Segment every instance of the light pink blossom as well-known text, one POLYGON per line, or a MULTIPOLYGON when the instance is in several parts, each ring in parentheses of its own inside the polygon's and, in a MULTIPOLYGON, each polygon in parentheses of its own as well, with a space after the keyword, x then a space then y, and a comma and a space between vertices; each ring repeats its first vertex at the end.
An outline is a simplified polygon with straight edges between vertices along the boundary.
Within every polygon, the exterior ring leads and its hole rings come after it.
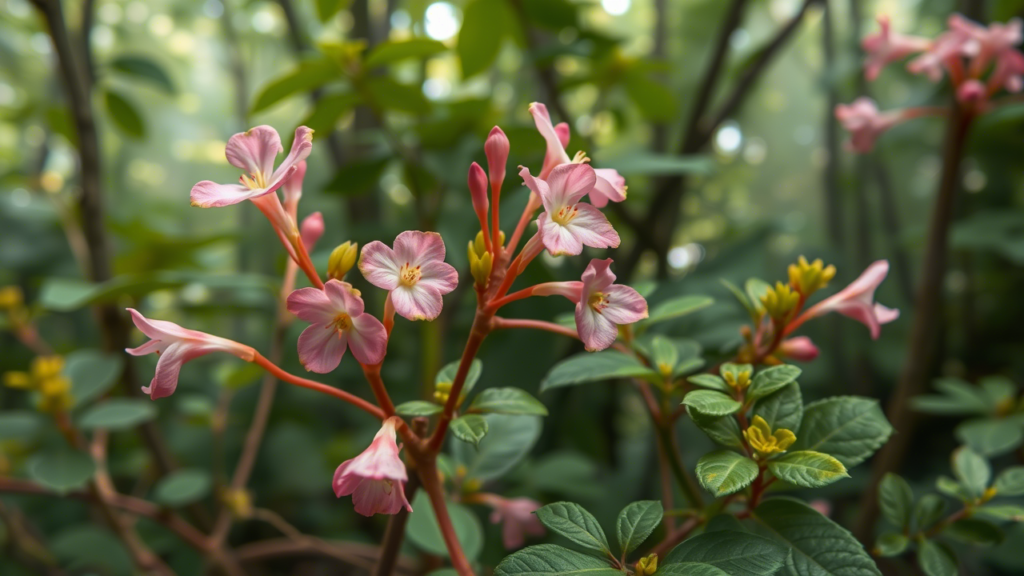
POLYGON ((1017 93, 1024 89, 1024 54, 1016 50, 1008 50, 997 59, 995 68, 988 81, 991 94, 1000 88, 1012 93, 1017 93))
POLYGON ((1024 29, 1021 19, 1015 18, 1004 24, 995 22, 986 27, 959 14, 954 14, 949 17, 948 22, 949 29, 964 38, 962 45, 963 55, 969 57, 980 57, 985 61, 1012 49, 1024 39, 1024 29))
POLYGON ((836 106, 835 113, 836 118, 851 135, 851 139, 846 146, 857 153, 866 153, 871 151, 878 137, 887 130, 902 121, 902 115, 898 112, 880 112, 873 100, 867 97, 862 97, 847 105, 841 104, 836 106))
POLYGON ((390 418, 385 421, 369 447, 356 457, 342 463, 336 470, 333 480, 333 488, 337 498, 352 495, 355 512, 368 517, 378 513, 383 514, 395 514, 403 508, 411 512, 412 508, 405 495, 405 484, 408 479, 406 468, 399 455, 400 448, 396 442, 396 418, 390 418))
POLYGON ((372 285, 389 291, 396 313, 410 320, 433 320, 440 314, 443 304, 442 296, 454 290, 458 282, 458 273, 454 267, 444 262, 446 250, 441 236, 435 232, 408 231, 400 233, 395 241, 393 249, 378 241, 371 242, 362 249, 358 265, 361 272, 372 285))
POLYGON ((960 103, 977 105, 982 103, 987 99, 988 93, 986 86, 980 81, 975 79, 964 81, 957 89, 956 94, 957 99, 960 103))
MULTIPOLYGON (((555 167, 574 162, 568 155, 565 149, 569 142, 570 136, 568 124, 564 123, 553 125, 545 105, 537 102, 530 104, 530 112, 534 119, 536 127, 546 142, 547 150, 539 178, 546 179, 555 167)), ((610 201, 617 202, 625 201, 627 194, 627 187, 624 179, 615 169, 596 169, 595 173, 596 177, 594 188, 589 192, 591 202, 594 206, 603 207, 610 201)), ((579 157, 578 162, 584 162, 586 157, 579 157)))
POLYGON ((182 365, 186 362, 213 352, 226 352, 250 363, 255 357, 255 349, 233 341, 197 331, 184 328, 171 322, 147 319, 134 309, 128 308, 135 326, 151 340, 136 348, 129 348, 125 351, 136 357, 156 352, 159 356, 154 377, 148 387, 142 387, 143 392, 150 395, 153 400, 171 395, 175 391, 182 365))
POLYGON ((810 362, 816 359, 819 354, 819 349, 808 336, 799 336, 782 341, 778 348, 778 352, 781 356, 802 362, 810 362))
POLYGON ((542 505, 538 502, 526 497, 507 499, 495 494, 481 493, 476 497, 494 510, 489 517, 492 524, 502 523, 503 544, 506 550, 511 550, 521 548, 525 541, 525 536, 544 536, 545 529, 534 512, 542 505))
POLYGON ((865 66, 865 75, 868 80, 875 80, 881 71, 887 64, 901 59, 912 54, 927 50, 931 42, 927 38, 899 34, 892 31, 889 18, 885 16, 879 16, 878 21, 881 30, 877 33, 866 37, 862 40, 862 46, 867 55, 865 66))
POLYGON ((966 47, 970 40, 969 36, 961 30, 956 28, 951 28, 936 39, 929 45, 928 49, 909 62, 907 66, 908 71, 915 74, 925 74, 931 81, 936 82, 940 80, 947 69, 952 68, 957 71, 963 68, 961 60, 967 51, 966 47))
POLYGON ((307 168, 306 162, 304 160, 297 163, 289 175, 285 178, 281 188, 283 192, 283 199, 282 203, 287 213, 291 216, 293 220, 297 220, 297 210, 299 202, 302 196, 302 187, 307 168))
POLYGON ((790 325, 789 331, 807 320, 832 312, 836 312, 860 322, 869 328, 872 339, 878 339, 881 326, 899 318, 899 311, 874 302, 874 294, 877 288, 885 278, 890 267, 887 260, 880 260, 871 264, 860 276, 844 289, 807 310, 790 325))
POLYGON ((582 198, 593 189, 596 177, 593 169, 587 164, 564 164, 553 169, 546 180, 533 177, 527 168, 522 168, 520 175, 527 186, 540 198, 545 210, 537 219, 543 244, 552 255, 579 255, 584 245, 599 248, 613 248, 619 245, 619 236, 605 216, 593 205, 581 202, 582 198))
POLYGON ((297 127, 291 150, 280 166, 274 169, 275 158, 283 149, 278 132, 269 126, 258 126, 246 132, 236 134, 229 139, 226 148, 226 157, 230 164, 245 171, 238 184, 220 184, 209 181, 198 182, 191 190, 191 201, 194 206, 205 207, 225 206, 271 194, 279 188, 293 171, 299 170, 298 164, 310 155, 312 147, 312 130, 304 126, 297 127))
POLYGON ((307 370, 319 373, 328 373, 338 367, 346 349, 351 349, 353 355, 360 363, 371 365, 381 363, 386 351, 387 333, 381 322, 364 311, 364 303, 351 286, 347 283, 332 279, 326 283, 323 290, 311 287, 296 290, 289 294, 286 304, 289 311, 311 325, 303 331, 298 340, 299 359, 307 370))
POLYGON ((302 222, 300 229, 301 238, 304 246, 307 252, 311 251, 323 234, 325 230, 325 223, 321 212, 314 212, 306 217, 302 222))

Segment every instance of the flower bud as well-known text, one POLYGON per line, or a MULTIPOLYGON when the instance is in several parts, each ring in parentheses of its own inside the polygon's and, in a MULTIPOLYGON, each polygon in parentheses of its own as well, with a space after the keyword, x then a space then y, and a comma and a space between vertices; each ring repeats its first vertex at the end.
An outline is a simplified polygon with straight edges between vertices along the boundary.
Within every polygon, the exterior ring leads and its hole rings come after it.
POLYGON ((29 389, 33 387, 33 382, 31 377, 27 372, 14 371, 4 373, 4 385, 7 387, 17 389, 29 389))
POLYGON ((793 337, 782 341, 778 349, 778 353, 783 356, 802 362, 810 362, 817 358, 819 354, 819 350, 809 337, 803 336, 793 337))
POLYGON ((487 177, 482 168, 475 161, 470 167, 468 175, 468 186, 471 193, 472 203, 475 211, 483 226, 486 221, 489 204, 487 189, 487 177))
POLYGON ((308 216, 302 221, 300 229, 301 238, 304 246, 307 251, 311 251, 316 243, 324 233, 325 226, 322 213, 318 212, 314 212, 308 216))
POLYGON ((328 266, 328 275, 331 279, 342 280, 347 273, 355 265, 358 254, 358 244, 353 242, 345 242, 334 249, 329 257, 328 266))
POLYGON ((64 361, 62 357, 58 356, 39 356, 32 360, 31 370, 33 379, 40 381, 59 376, 63 370, 64 366, 64 361))
POLYGON ((475 283, 481 288, 485 288, 487 286, 492 269, 493 262, 491 253, 485 252, 483 256, 481 256, 475 264, 471 264, 471 273, 475 279, 475 283))
POLYGON ((650 555, 642 558, 636 563, 635 576, 651 576, 657 571, 658 563, 658 558, 657 554, 650 554, 650 555))
POLYGON ((788 273, 790 286, 805 297, 826 286, 836 273, 835 267, 831 265, 825 267, 821 259, 817 259, 810 264, 804 256, 800 256, 797 263, 788 266, 788 273))
POLYGON ((0 310, 12 310, 21 307, 23 303, 23 294, 21 290, 18 286, 10 285, 8 286, 0 287, 0 310))
MULTIPOLYGON (((486 246, 484 236, 482 231, 479 231, 471 244, 473 250, 477 256, 482 256, 486 251, 486 246)), ((503 241, 503 234, 502 239, 503 241)))
POLYGON ((769 316, 774 320, 780 322, 785 320, 795 308, 800 300, 800 293, 791 290, 790 286, 778 282, 774 288, 769 288, 767 292, 760 298, 761 302, 769 316))
POLYGON ((495 126, 491 131, 484 145, 485 154, 488 160, 488 170, 491 186, 493 190, 499 190, 501 185, 505 178, 507 161, 510 149, 510 145, 508 139, 500 127, 495 126))
POLYGON ((248 518, 252 516, 253 510, 251 494, 246 489, 228 489, 223 492, 222 499, 223 503, 234 516, 238 518, 248 518))

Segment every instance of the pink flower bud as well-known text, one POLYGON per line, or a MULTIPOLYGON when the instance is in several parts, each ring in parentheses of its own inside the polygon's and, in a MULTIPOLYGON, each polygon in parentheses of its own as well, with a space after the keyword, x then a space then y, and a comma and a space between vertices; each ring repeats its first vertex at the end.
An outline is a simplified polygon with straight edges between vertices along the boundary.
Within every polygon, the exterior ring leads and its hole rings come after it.
POLYGON ((468 175, 468 186, 470 190, 473 206, 475 211, 483 223, 486 219, 486 215, 489 205, 487 190, 488 183, 487 176, 478 164, 475 161, 470 167, 468 175))
POLYGON ((819 354, 819 350, 815 344, 807 336, 801 336, 784 340, 779 346, 778 351, 780 355, 801 362, 810 362, 816 359, 819 354))
POLYGON ((491 131, 484 145, 485 153, 488 160, 488 170, 492 189, 496 190, 500 189, 501 184, 505 178, 506 172, 506 166, 510 149, 509 141, 500 127, 495 126, 491 131))
POLYGON ((316 243, 324 233, 325 227, 324 220, 321 212, 315 212, 306 217, 302 222, 300 229, 301 237, 303 244, 307 251, 311 251, 316 243))
POLYGON ((978 80, 972 79, 963 83, 957 90, 957 99, 960 103, 967 104, 978 104, 983 102, 987 97, 987 88, 978 80))

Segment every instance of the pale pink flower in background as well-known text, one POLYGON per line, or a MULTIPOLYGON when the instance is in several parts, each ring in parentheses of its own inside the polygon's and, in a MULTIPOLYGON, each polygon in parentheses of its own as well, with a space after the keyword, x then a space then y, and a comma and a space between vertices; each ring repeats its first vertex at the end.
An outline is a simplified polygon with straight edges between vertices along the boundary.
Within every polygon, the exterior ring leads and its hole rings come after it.
POLYGON ((383 324, 370 314, 365 313, 363 301, 348 283, 332 279, 326 283, 323 290, 311 287, 296 290, 288 296, 286 304, 289 311, 302 320, 312 324, 299 335, 298 344, 299 359, 307 370, 319 373, 327 373, 337 368, 347 348, 353 355, 360 363, 371 365, 380 363, 385 355, 388 336, 383 324))
POLYGON ((388 291, 396 312, 409 320, 433 320, 440 314, 443 304, 442 296, 454 290, 458 282, 458 273, 454 267, 444 262, 446 250, 441 236, 435 232, 405 231, 396 238, 393 249, 378 241, 371 242, 362 249, 358 266, 363 275, 373 285, 388 291))
POLYGON ((986 87, 980 80, 971 79, 960 85, 957 89, 956 96, 958 101, 965 104, 977 104, 987 100, 988 92, 986 87))
POLYGON ((1000 88, 1008 92, 1015 93, 1021 92, 1024 87, 1024 54, 1017 50, 1009 50, 1000 55, 997 59, 995 68, 988 81, 991 93, 1000 88))
POLYGON ((395 514, 403 508, 411 512, 412 508, 405 495, 405 484, 408 479, 406 468, 399 454, 400 448, 396 442, 396 418, 390 418, 385 421, 368 448, 355 458, 343 462, 336 470, 333 480, 333 488, 337 497, 352 495, 355 512, 368 517, 378 513, 383 514, 395 514))
POLYGON ((181 368, 184 363, 201 356, 215 352, 225 352, 248 362, 255 358, 255 349, 233 341, 197 331, 184 328, 171 322, 147 319, 136 310, 128 308, 135 326, 151 340, 136 348, 125 349, 130 355, 139 356, 155 353, 159 355, 155 374, 149 386, 141 389, 154 400, 171 395, 176 389, 181 368))
POLYGON ((502 523, 502 541, 506 550, 519 549, 525 542, 525 536, 544 536, 545 530, 535 512, 542 505, 538 502, 526 497, 508 499, 494 494, 482 493, 475 496, 494 510, 489 517, 492 524, 502 523))
POLYGON ((1011 50, 1024 39, 1024 29, 1021 19, 1015 18, 1006 23, 995 22, 986 27, 959 14, 949 16, 948 23, 949 29, 963 36, 962 48, 964 56, 971 57, 980 57, 985 61, 993 57, 997 57, 1004 52, 1011 50))
POLYGON ((887 112, 880 112, 873 100, 867 97, 862 97, 847 105, 841 104, 836 106, 835 113, 836 118, 851 135, 851 139, 847 144, 848 148, 859 153, 866 153, 871 151, 878 137, 887 130, 902 121, 902 115, 899 111, 887 112))
POLYGON ((830 501, 822 499, 816 499, 809 502, 809 506, 813 509, 817 511, 824 516, 829 517, 831 514, 832 509, 832 505, 830 501))
POLYGON ((274 168, 275 159, 283 149, 278 132, 269 126, 258 126, 246 132, 236 134, 229 139, 226 148, 226 157, 230 164, 245 171, 238 184, 220 184, 209 181, 198 182, 191 190, 192 205, 207 208, 231 205, 245 200, 258 198, 275 192, 293 171, 299 170, 298 164, 308 157, 312 148, 312 130, 304 126, 297 127, 291 150, 279 167, 274 168))
POLYGON ((323 234, 325 230, 325 223, 321 212, 314 212, 303 219, 300 229, 300 233, 303 244, 307 252, 311 251, 323 234))
POLYGON ((962 69, 961 59, 965 54, 966 46, 970 39, 962 30, 950 29, 932 42, 926 51, 908 63, 907 70, 915 74, 925 74, 934 83, 940 80, 948 67, 955 66, 962 69))
POLYGON ((819 354, 819 349, 808 336, 799 336, 782 341, 778 348, 779 355, 801 362, 810 362, 816 359, 819 354))
POLYGON ((593 189, 596 177, 592 168, 585 164, 566 164, 555 167, 546 180, 534 178, 527 168, 522 168, 520 175, 527 186, 540 198, 545 210, 538 218, 540 234, 544 245, 552 255, 579 255, 584 245, 599 248, 617 247, 620 241, 618 235, 606 217, 593 205, 581 202, 582 198, 593 189))
POLYGON ((926 38, 899 34, 892 31, 889 18, 885 16, 878 16, 878 23, 881 29, 878 33, 865 37, 862 41, 862 47, 867 55, 865 66, 865 75, 868 80, 875 80, 885 65, 910 55, 927 50, 931 42, 926 38))
POLYGON ((889 269, 889 263, 885 260, 880 260, 873 263, 855 280, 843 290, 813 306, 798 317, 786 330, 790 331, 807 320, 832 312, 836 312, 860 322, 869 328, 872 339, 878 339, 882 325, 895 321, 899 316, 899 311, 874 302, 874 294, 877 288, 886 277, 889 269))
MULTIPOLYGON (((547 143, 547 151, 539 179, 547 179, 551 171, 558 166, 574 162, 568 155, 565 149, 569 142, 570 137, 569 126, 565 123, 561 123, 556 126, 552 125, 552 121, 545 105, 537 102, 531 104, 529 110, 534 119, 536 127, 547 143)), ((598 207, 604 207, 609 201, 620 202, 626 199, 627 188, 625 184, 625 180, 615 169, 596 169, 595 174, 596 178, 594 188, 589 192, 592 204, 598 207)))

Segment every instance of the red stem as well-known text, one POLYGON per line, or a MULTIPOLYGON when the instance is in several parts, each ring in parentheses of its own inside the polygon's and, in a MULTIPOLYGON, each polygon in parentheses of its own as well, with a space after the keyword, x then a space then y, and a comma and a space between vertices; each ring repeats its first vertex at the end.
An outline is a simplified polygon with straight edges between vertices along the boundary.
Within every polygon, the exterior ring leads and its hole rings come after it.
POLYGON ((387 416, 380 408, 365 400, 342 390, 317 382, 296 376, 281 369, 256 351, 253 362, 282 381, 329 395, 338 398, 355 406, 367 412, 380 420, 384 420, 387 416))

